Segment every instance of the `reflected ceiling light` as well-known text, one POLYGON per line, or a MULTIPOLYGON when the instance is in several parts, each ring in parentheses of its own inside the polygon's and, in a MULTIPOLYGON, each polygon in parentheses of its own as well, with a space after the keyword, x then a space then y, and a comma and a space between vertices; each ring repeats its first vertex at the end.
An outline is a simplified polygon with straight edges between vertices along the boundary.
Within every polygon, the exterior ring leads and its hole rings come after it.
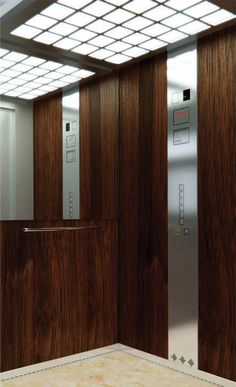
POLYGON ((65 36, 66 36, 77 30, 77 27, 70 24, 64 22, 60 22, 49 30, 50 32, 65 36))
POLYGON ((32 56, 32 57, 16 52, 10 52, 7 50, 2 49, 1 52, 2 58, 0 58, 0 67, 2 71, 0 75, 0 80, 1 84, 0 89, 0 94, 27 99, 32 99, 69 84, 79 81, 84 74, 84 77, 93 75, 95 73, 84 70, 79 70, 78 67, 66 65, 52 61, 46 61, 43 59, 32 56), (4 58, 11 59, 13 60, 7 60, 4 58), (84 71, 81 74, 80 71, 84 71))
POLYGON ((17 97, 21 94, 23 93, 16 90, 12 90, 5 93, 5 95, 12 97, 17 97))
POLYGON ((141 16, 138 16, 133 19, 125 23, 124 22, 124 26, 131 29, 135 31, 138 31, 154 23, 152 21, 141 16))
POLYGON ((78 41, 68 38, 65 38, 53 44, 53 46, 64 49, 68 50, 77 46, 78 45, 78 41))
POLYGON ((14 78, 7 82, 8 85, 14 85, 16 88, 16 86, 20 86, 26 83, 26 81, 24 80, 18 79, 20 78, 14 78))
POLYGON ((151 36, 152 37, 157 37, 157 36, 169 31, 170 31, 170 28, 160 24, 157 23, 141 31, 144 33, 151 36))
POLYGON ((43 91, 38 89, 34 89, 31 91, 31 95, 32 93, 35 97, 40 96, 45 94, 45 91, 43 91))
POLYGON ((133 47, 129 44, 121 41, 118 41, 106 47, 109 49, 116 52, 121 52, 127 49, 133 47))
POLYGON ((105 16, 104 15, 104 20, 105 19, 116 24, 120 24, 134 17, 135 15, 132 13, 122 9, 118 9, 114 11, 105 16))
POLYGON ((90 1, 92 0, 58 0, 58 3, 62 4, 75 9, 80 9, 86 5, 92 2, 90 1))
POLYGON ((151 39, 147 41, 141 44, 140 43, 140 47, 144 48, 148 50, 152 51, 165 46, 168 44, 164 42, 157 39, 151 39))
POLYGON ((52 81, 50 80, 52 79, 42 76, 37 78, 37 82, 44 85, 44 84, 48 84, 52 81))
POLYGON ((142 55, 144 55, 148 53, 148 51, 140 47, 133 47, 129 49, 124 51, 123 54, 133 57, 133 58, 138 57, 142 55))
POLYGON ((30 39, 34 37, 43 31, 40 29, 24 24, 20 26, 12 31, 11 34, 14 35, 22 37, 28 39, 30 39))
POLYGON ((21 87, 18 87, 14 90, 16 91, 20 94, 18 95, 25 93, 27 93, 31 91, 31 89, 24 86, 19 86, 21 87))
POLYGON ((66 19, 65 20, 66 22, 74 25, 78 27, 82 27, 90 23, 95 20, 95 17, 86 14, 82 12, 78 12, 66 19))
POLYGON ((179 27, 192 21, 194 20, 190 17, 186 15, 179 13, 178 13, 162 21, 162 23, 170 27, 175 28, 179 27))
POLYGON ((6 94, 4 93, 15 88, 15 85, 14 85, 7 83, 3 83, 5 84, 0 84, 0 93, 2 94, 6 94))
POLYGON ((210 26, 206 24, 199 21, 194 21, 192 22, 187 24, 179 28, 179 30, 185 33, 192 35, 198 33, 207 29, 211 27, 210 26))
POLYGON ((105 61, 116 64, 120 64, 128 61, 132 58, 122 54, 117 54, 115 55, 110 57, 106 59, 105 60, 105 61))
POLYGON ((174 8, 176 10, 181 11, 194 5, 197 3, 201 2, 203 0, 186 0, 182 1, 178 0, 170 0, 166 2, 165 5, 174 8))
POLYGON ((4 83, 11 79, 11 77, 5 76, 4 77, 1 73, 0 75, 0 82, 4 83))
POLYGON ((95 74, 96 73, 88 70, 82 69, 80 70, 79 70, 72 75, 74 75, 79 76, 77 77, 84 78, 89 77, 95 74))
POLYGON ((184 13, 185 13, 196 18, 199 18, 206 15, 219 9, 219 7, 207 1, 204 1, 184 11, 184 13))
POLYGON ((179 31, 173 30, 169 32, 160 36, 159 35, 159 39, 166 41, 164 42, 172 43, 180 40, 189 36, 179 31))
POLYGON ((101 59, 102 59, 102 60, 114 54, 115 53, 111 51, 106 49, 101 49, 99 50, 94 52, 89 55, 90 56, 94 58, 101 59))
POLYGON ((28 20, 27 20, 26 24, 36 28, 38 28, 42 30, 45 30, 51 27, 59 21, 56 20, 45 16, 38 14, 40 15, 37 15, 28 20))
POLYGON ((52 61, 47 61, 41 65, 40 64, 40 68, 43 68, 47 70, 55 70, 61 67, 62 65, 62 64, 52 61))
POLYGON ((30 82, 28 82, 27 85, 28 88, 35 89, 41 86, 39 83, 32 81, 30 82))
POLYGON ((35 68, 31 70, 30 69, 29 74, 37 75, 38 76, 42 76, 48 73, 50 71, 45 69, 39 68, 35 68))
POLYGON ((58 73, 59 72, 63 74, 71 74, 78 70, 78 68, 73 66, 65 65, 61 67, 58 69, 58 73))
POLYGON ((8 68, 15 64, 17 62, 9 61, 4 59, 0 59, 0 67, 3 68, 8 68))
POLYGON ((123 41, 134 45, 137 45, 147 40, 148 40, 148 36, 142 34, 138 32, 137 33, 133 33, 133 34, 123 39, 123 41))
POLYGON ((82 44, 77 47, 72 49, 72 51, 83 55, 87 55, 96 50, 97 50, 97 47, 95 46, 90 45, 90 44, 85 43, 83 44, 82 44))
POLYGON ((4 70, 1 74, 1 76, 5 76, 7 77, 14 78, 21 74, 19 71, 15 71, 10 69, 8 70, 4 70))
POLYGON ((104 47, 114 42, 114 38, 113 40, 112 38, 100 35, 101 36, 96 37, 88 42, 91 43, 93 45, 100 47, 104 47))
POLYGON ((27 100, 30 100, 35 98, 35 95, 30 93, 27 93, 20 96, 20 97, 27 100))
POLYGON ((88 29, 98 33, 102 33, 114 27, 114 24, 111 23, 107 21, 103 20, 98 20, 87 26, 88 29))
POLYGON ((91 31, 89 31, 85 29, 81 29, 76 32, 70 35, 70 37, 81 42, 84 42, 88 40, 93 38, 93 37, 97 36, 97 34, 91 31))
POLYGON ((56 3, 54 3, 42 11, 41 14, 54 18, 58 20, 61 20, 70 15, 74 12, 74 9, 69 8, 63 5, 56 3))
POLYGON ((83 9, 83 11, 92 15, 96 17, 100 17, 112 11, 115 7, 109 4, 99 0, 92 2, 91 5, 88 6, 83 9))
POLYGON ((39 90, 42 90, 46 92, 50 92, 55 90, 58 88, 54 86, 44 85, 40 87, 39 90))
POLYGON ((76 82, 77 80, 78 82, 78 77, 74 77, 73 75, 65 75, 67 76, 63 77, 62 82, 66 82, 67 84, 76 82))
POLYGON ((23 73, 23 74, 18 76, 18 78, 26 81, 31 81, 37 78, 37 76, 32 74, 27 73, 23 73))
POLYGON ((47 77, 51 79, 56 80, 62 77, 62 74, 55 71, 52 71, 48 73, 47 76, 47 77))
POLYGON ((0 48, 0 57, 1 57, 9 52, 10 51, 2 48, 0 48))
POLYGON ((202 18, 203 21, 209 23, 209 24, 214 26, 230 20, 235 18, 235 15, 223 9, 220 10, 202 18))
POLYGON ((4 57, 5 60, 14 61, 12 62, 17 62, 22 60, 26 58, 28 56, 26 55, 21 53, 15 52, 11 52, 7 54, 4 57))
POLYGON ((144 16, 151 19, 155 21, 159 21, 167 17, 176 13, 174 10, 169 8, 162 5, 159 6, 143 14, 143 16, 144 16))
POLYGON ((125 3, 127 3, 127 0, 107 0, 107 2, 112 4, 116 6, 120 6, 124 4, 125 3))
POLYGON ((129 4, 124 5, 124 8, 131 11, 139 14, 144 12, 156 6, 156 2, 155 2, 151 0, 141 0, 143 1, 138 0, 134 0, 128 3, 129 4))
POLYGON ((39 35, 32 40, 34 40, 41 43, 47 44, 49 45, 54 43, 60 39, 61 39, 61 36, 58 35, 50 32, 43 32, 43 33, 39 35))
POLYGON ((132 30, 130 30, 124 27, 120 26, 118 26, 106 32, 105 35, 109 36, 113 38, 117 38, 118 36, 120 40, 121 39, 131 34, 132 32, 132 30))
POLYGON ((53 81, 48 85, 50 86, 57 87, 55 88, 60 88, 68 85, 68 82, 61 81, 59 80, 55 80, 57 81, 53 81))
POLYGON ((45 62, 45 59, 41 59, 36 57, 31 56, 29 57, 22 62, 22 64, 24 64, 32 66, 38 66, 45 62))

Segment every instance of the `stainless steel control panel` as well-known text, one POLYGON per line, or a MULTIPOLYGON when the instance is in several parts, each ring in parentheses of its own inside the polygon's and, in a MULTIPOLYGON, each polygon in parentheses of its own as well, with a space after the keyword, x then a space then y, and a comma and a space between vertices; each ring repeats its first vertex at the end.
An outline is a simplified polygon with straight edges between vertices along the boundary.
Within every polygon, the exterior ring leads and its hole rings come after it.
POLYGON ((169 359, 191 368, 197 368, 198 364, 198 252, 197 219, 197 51, 195 43, 169 51, 168 56, 167 74, 168 78, 168 238, 169 302, 169 359))
POLYGON ((63 219, 78 219, 80 216, 80 197, 79 154, 79 94, 77 91, 76 93, 63 95, 63 219))

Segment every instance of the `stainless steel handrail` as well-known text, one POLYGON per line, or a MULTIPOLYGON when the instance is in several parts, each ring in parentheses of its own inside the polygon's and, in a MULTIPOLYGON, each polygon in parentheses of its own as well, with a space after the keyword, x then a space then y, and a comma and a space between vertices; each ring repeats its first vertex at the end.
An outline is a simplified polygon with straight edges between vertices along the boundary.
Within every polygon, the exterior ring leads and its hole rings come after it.
POLYGON ((63 227, 44 227, 40 228, 34 227, 36 228, 24 228, 21 230, 25 233, 44 232, 52 232, 71 231, 87 230, 92 229, 100 229, 103 227, 100 225, 97 225, 93 226, 79 226, 71 227, 73 226, 63 227))

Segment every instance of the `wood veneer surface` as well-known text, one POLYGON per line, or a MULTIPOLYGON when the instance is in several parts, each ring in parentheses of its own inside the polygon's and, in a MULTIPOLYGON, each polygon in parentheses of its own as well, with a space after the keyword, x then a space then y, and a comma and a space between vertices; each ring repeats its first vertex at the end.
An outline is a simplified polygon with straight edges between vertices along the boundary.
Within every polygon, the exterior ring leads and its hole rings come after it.
POLYGON ((199 230, 199 367, 203 370, 236 381, 236 241, 236 159, 235 155, 236 143, 236 83, 236 27, 229 29, 200 40, 198 44, 199 52, 198 113, 198 178, 199 230))
POLYGON ((102 229, 90 229, 78 231, 70 231, 39 233, 22 233, 22 227, 30 227, 95 225, 94 221, 84 222, 40 222, 15 221, 11 222, 1 222, 1 307, 2 311, 1 334, 1 369, 4 371, 85 351, 117 342, 117 225, 115 221, 97 221, 102 229))
POLYGON ((156 58, 128 68, 122 71, 120 75, 120 232, 119 236, 120 244, 120 318, 119 339, 121 343, 164 357, 168 357, 168 307, 167 284, 167 126, 166 90, 167 85, 166 72, 166 54, 162 54, 156 58))
POLYGON ((60 92, 59 94, 39 100, 34 103, 34 220, 62 220, 62 133, 62 95, 60 92))
POLYGON ((118 198, 119 144, 118 117, 119 107, 118 80, 117 76, 112 76, 85 86, 81 86, 80 95, 80 155, 81 203, 81 219, 116 219, 118 215, 118 198))

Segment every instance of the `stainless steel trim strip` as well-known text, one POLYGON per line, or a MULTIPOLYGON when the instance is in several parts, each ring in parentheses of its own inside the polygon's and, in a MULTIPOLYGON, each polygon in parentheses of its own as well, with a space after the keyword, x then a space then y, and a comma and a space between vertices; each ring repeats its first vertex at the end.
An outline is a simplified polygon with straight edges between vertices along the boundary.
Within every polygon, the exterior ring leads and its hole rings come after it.
POLYGON ((103 227, 100 225, 96 225, 98 226, 86 226, 68 227, 52 227, 34 228, 24 228, 21 230, 25 233, 45 232, 53 232, 72 231, 79 231, 93 229, 100 229, 103 227))
POLYGON ((195 43, 177 48, 168 52, 168 135, 168 277, 169 355, 169 359, 190 368, 198 368, 198 239, 197 216, 197 47, 195 43))

